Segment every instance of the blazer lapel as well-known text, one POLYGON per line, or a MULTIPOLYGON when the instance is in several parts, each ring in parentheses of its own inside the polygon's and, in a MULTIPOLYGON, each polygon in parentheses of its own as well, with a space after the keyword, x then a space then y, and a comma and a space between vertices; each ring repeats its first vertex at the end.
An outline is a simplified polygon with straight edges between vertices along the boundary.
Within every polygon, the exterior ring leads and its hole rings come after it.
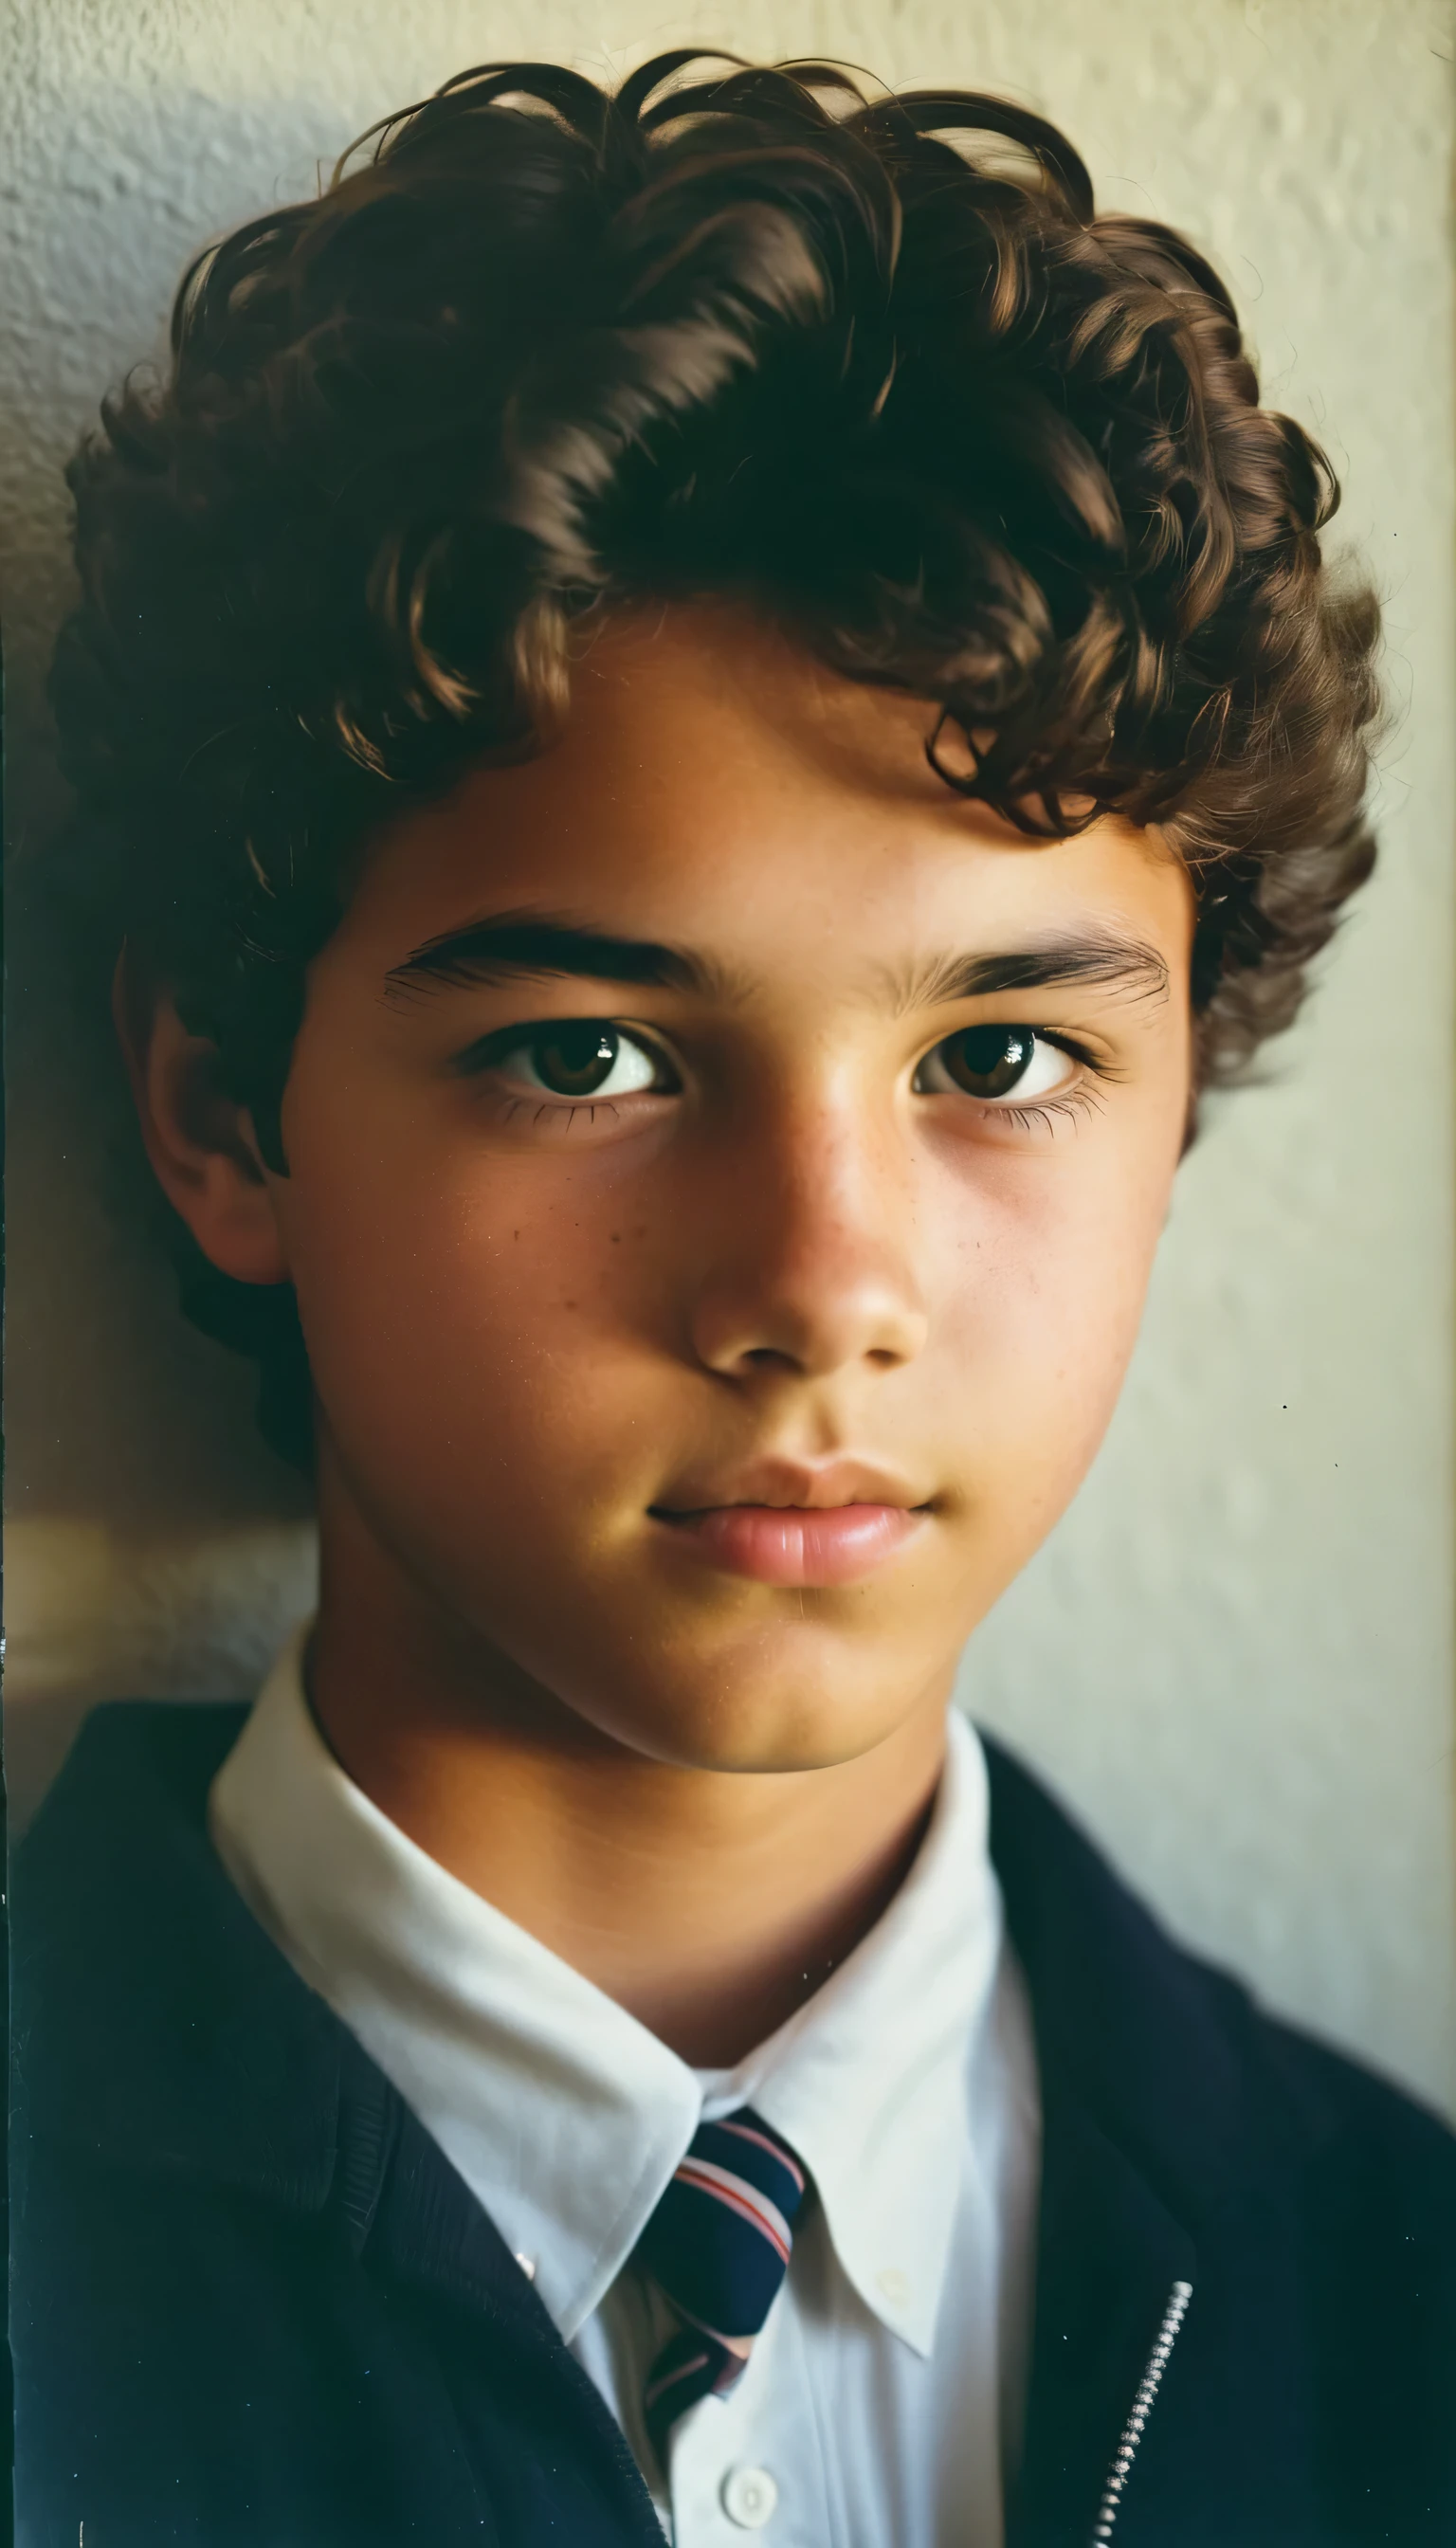
POLYGON ((1077 2548, 1092 2542, 1121 2442, 1176 2284, 1199 2285, 1194 2242, 1142 2175, 1086 2111, 1057 2100, 1044 2115, 1044 2157, 1032 2362, 1020 2468, 1007 2507, 1007 2548, 1077 2548))
MULTIPOLYGON (((1149 2501, 1166 2498, 1165 2479, 1146 2484, 1149 2464, 1169 2465, 1163 2444, 1188 2389, 1177 2340, 1143 2423, 1154 2441, 1127 2431, 1176 2286, 1190 2285, 1189 2313, 1199 2312, 1201 2227, 1237 2207, 1239 2174, 1249 2161, 1238 2068, 1188 1965, 1046 1793, 990 1740, 991 1845, 1012 1940, 1029 1983, 1042 2095, 1043 2160, 1032 2356, 1021 2465, 1008 2507, 1008 2548, 1090 2548, 1106 2510, 1113 2511, 1116 2548, 1145 2541, 1149 2501), (1125 2434, 1135 2447, 1136 2483, 1106 2496, 1125 2434)), ((1148 2548, 1168 2548, 1178 2532, 1160 2528, 1148 2548)))

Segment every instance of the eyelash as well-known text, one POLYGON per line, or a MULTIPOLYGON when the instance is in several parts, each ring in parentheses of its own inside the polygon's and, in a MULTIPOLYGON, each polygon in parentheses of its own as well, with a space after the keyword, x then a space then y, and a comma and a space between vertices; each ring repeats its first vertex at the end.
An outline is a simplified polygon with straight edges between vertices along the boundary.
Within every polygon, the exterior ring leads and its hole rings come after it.
MULTIPOLYGON (((1024 1106, 983 1104, 980 1110, 983 1119, 993 1119, 998 1123, 1012 1123, 1025 1131, 1038 1125, 1054 1135, 1056 1118, 1074 1118, 1100 1112, 1106 1101, 1102 1087, 1080 1084, 1062 1095, 1024 1106)), ((1109 1074, 1089 1057, 1084 1065, 1105 1079, 1109 1074)))
MULTIPOLYGON (((1040 1128, 1054 1137, 1057 1123, 1100 1112, 1105 1104, 1105 1085, 1120 1075, 1077 1039, 1033 1026, 1029 1031, 1041 1042, 1064 1052, 1090 1075, 1065 1092, 1022 1106, 966 1099, 982 1120, 1028 1132, 1040 1128)), ((549 1029, 588 1021, 550 1019, 514 1024, 484 1037, 456 1056, 452 1067, 459 1076, 481 1079, 497 1063, 549 1029)), ((584 1112, 592 1125, 599 1111, 618 1116, 617 1100, 516 1095, 508 1100, 500 1120, 507 1125, 529 1107, 533 1123, 565 1117, 564 1131, 584 1112)), ((600 1021, 632 1041, 670 1071, 671 1060, 643 1029, 610 1019, 600 1021)))
POLYGON ((1018 1106, 982 1104, 981 1118, 1014 1125, 1027 1132, 1039 1126, 1054 1137, 1057 1119, 1070 1120, 1099 1113, 1105 1107, 1107 1086, 1119 1076, 1110 1063, 1100 1060, 1079 1039, 1032 1027, 1033 1037, 1069 1056, 1090 1077, 1080 1080, 1063 1093, 1018 1106))
POLYGON ((509 1124, 525 1109, 532 1108, 532 1123, 538 1123, 544 1115, 553 1119, 567 1118, 566 1130, 579 1114, 587 1114, 590 1124, 593 1124, 598 1112, 609 1113, 614 1120, 619 1110, 616 1101, 604 1100, 553 1098, 549 1096, 535 1102, 523 1097, 512 1098, 507 1103, 500 1119, 503 1124, 509 1124))

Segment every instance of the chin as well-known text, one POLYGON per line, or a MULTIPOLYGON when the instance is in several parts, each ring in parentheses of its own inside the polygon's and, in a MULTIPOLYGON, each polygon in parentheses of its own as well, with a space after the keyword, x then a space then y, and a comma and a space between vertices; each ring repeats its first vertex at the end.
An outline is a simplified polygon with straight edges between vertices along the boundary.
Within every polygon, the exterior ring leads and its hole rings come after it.
POLYGON ((624 1677, 619 1708, 598 1689, 579 1709, 613 1739, 645 1756, 676 1767, 740 1774, 781 1774, 826 1770, 862 1758, 896 1733, 924 1702, 925 1683, 908 1683, 901 1657, 879 1672, 868 1671, 863 1650, 852 1665, 820 1657, 780 1658, 776 1670, 760 1652, 748 1660, 675 1671, 670 1664, 647 1687, 640 1677, 624 1677))

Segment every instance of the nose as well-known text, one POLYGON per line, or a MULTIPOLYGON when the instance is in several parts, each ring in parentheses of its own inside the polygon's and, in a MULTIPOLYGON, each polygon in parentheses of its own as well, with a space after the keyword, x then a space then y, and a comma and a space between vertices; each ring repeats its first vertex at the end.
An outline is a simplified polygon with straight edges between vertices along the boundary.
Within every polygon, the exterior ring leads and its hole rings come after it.
POLYGON ((690 1312, 691 1346, 699 1362, 715 1373, 740 1380, 774 1372, 816 1379, 857 1368, 894 1369, 912 1360, 925 1345, 929 1321, 916 1256, 916 1213, 906 1167, 888 1124, 867 1133, 847 1118, 851 1110, 819 1107, 755 1130, 715 1163, 713 1224, 720 1234, 699 1277, 690 1312))

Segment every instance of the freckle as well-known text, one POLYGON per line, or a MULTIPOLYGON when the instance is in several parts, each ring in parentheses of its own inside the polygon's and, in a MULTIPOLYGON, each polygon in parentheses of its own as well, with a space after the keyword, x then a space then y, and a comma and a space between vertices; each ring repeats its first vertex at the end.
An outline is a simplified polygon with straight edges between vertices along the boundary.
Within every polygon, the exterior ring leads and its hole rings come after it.
POLYGON ((578 1306, 577 1301, 568 1299, 564 1301, 563 1306, 564 1310, 568 1312, 572 1312, 576 1310, 578 1306))
POLYGON ((620 1243, 620 1232, 612 1232, 610 1235, 610 1242, 614 1244, 620 1243))

